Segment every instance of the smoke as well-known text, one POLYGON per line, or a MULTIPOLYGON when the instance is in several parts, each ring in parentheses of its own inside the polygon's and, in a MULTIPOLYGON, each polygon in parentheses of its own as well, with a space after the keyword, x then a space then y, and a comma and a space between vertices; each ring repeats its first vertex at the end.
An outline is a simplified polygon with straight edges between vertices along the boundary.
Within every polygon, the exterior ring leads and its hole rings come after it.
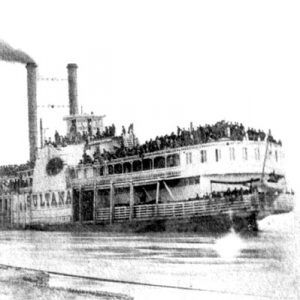
POLYGON ((9 62, 15 62, 27 64, 28 63, 34 63, 34 60, 28 55, 22 51, 17 49, 15 49, 2 40, 0 38, 0 60, 6 61, 9 62))

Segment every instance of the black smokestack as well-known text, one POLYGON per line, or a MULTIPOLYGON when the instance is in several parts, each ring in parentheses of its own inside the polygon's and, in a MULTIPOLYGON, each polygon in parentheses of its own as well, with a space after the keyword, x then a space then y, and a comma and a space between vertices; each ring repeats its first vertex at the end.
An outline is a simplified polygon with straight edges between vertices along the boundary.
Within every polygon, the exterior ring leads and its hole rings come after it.
POLYGON ((78 108, 77 89, 77 65, 75 64, 68 64, 67 67, 68 71, 68 75, 69 95, 69 111, 70 115, 74 115, 78 114, 78 108))
POLYGON ((34 61, 31 57, 21 50, 15 49, 8 44, 2 40, 0 38, 0 60, 6 61, 9 62, 15 62, 27 64, 28 63, 34 63, 34 61))
POLYGON ((27 83, 28 105, 28 114, 29 130, 29 134, 30 156, 30 161, 34 162, 36 158, 37 144, 38 139, 37 120, 37 110, 36 87, 36 71, 37 65, 33 62, 31 62, 26 64, 27 72, 27 83))
POLYGON ((0 40, 0 60, 11 62, 21 63, 26 64, 27 72, 27 83, 28 105, 28 110, 29 132, 30 156, 30 161, 34 162, 36 158, 37 144, 37 137, 38 139, 37 130, 37 111, 36 88, 36 71, 37 65, 31 57, 21 50, 15 49, 8 44, 2 40, 0 40))

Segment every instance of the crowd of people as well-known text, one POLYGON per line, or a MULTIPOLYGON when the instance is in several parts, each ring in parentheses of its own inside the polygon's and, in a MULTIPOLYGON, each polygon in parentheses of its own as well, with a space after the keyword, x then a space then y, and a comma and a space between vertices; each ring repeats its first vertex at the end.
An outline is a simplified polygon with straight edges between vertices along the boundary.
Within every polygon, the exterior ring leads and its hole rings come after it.
POLYGON ((17 192, 22 188, 26 188, 31 186, 32 184, 32 178, 31 180, 27 180, 21 177, 17 178, 14 178, 0 179, 0 192, 10 192, 12 191, 17 192))
POLYGON ((116 136, 116 129, 114 124, 111 125, 104 128, 103 132, 100 132, 100 131, 99 127, 93 135, 92 130, 85 131, 81 134, 80 132, 77 132, 68 136, 66 136, 60 135, 58 131, 55 131, 54 137, 53 141, 50 137, 49 139, 44 141, 45 146, 46 145, 51 145, 55 147, 65 147, 73 144, 88 143, 91 141, 99 140, 103 138, 114 137, 116 136))
POLYGON ((236 188, 232 189, 228 188, 225 192, 217 192, 213 191, 211 194, 211 198, 228 198, 232 200, 233 200, 239 196, 247 195, 252 194, 255 190, 255 188, 249 187, 251 188, 243 189, 242 187, 238 189, 238 188, 234 187, 236 188))
MULTIPOLYGON (((145 153, 149 153, 161 150, 180 147, 205 143, 226 139, 241 141, 245 139, 253 141, 264 141, 268 135, 264 131, 251 128, 245 129, 243 124, 221 121, 211 125, 199 126, 195 129, 192 125, 188 130, 177 127, 177 132, 162 136, 158 136, 154 139, 150 139, 150 140, 141 145, 137 144, 132 147, 126 147, 122 141, 120 147, 113 153, 103 150, 102 154, 98 149, 92 157, 86 153, 84 153, 81 163, 85 164, 89 164, 94 162, 109 161, 113 159, 131 156, 138 155, 142 158, 145 153)), ((281 141, 276 141, 269 133, 268 140, 272 142, 281 144, 281 141)))
POLYGON ((0 166, 0 178, 3 177, 13 177, 17 176, 18 173, 22 171, 26 171, 32 169, 34 166, 34 164, 30 162, 26 162, 28 163, 18 165, 16 164, 6 165, 0 166))
POLYGON ((24 188, 30 186, 31 182, 29 180, 25 179, 25 176, 22 176, 19 172, 27 171, 31 170, 34 166, 34 164, 29 162, 25 164, 15 165, 17 164, 11 165, 0 166, 0 192, 18 191, 20 188, 24 188))

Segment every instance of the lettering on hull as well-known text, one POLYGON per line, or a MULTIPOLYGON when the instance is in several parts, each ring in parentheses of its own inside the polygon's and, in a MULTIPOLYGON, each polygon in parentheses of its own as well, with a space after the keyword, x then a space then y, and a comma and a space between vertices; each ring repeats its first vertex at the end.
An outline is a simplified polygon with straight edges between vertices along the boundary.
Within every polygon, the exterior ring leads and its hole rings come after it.
POLYGON ((36 209, 53 208, 59 207, 63 208, 64 207, 66 208, 71 206, 72 202, 72 194, 71 190, 66 190, 68 191, 59 191, 34 194, 26 194, 25 193, 24 198, 22 196, 18 198, 19 205, 18 206, 20 211, 25 210, 30 208, 34 210, 36 209), (25 203, 22 199, 26 199, 25 203))

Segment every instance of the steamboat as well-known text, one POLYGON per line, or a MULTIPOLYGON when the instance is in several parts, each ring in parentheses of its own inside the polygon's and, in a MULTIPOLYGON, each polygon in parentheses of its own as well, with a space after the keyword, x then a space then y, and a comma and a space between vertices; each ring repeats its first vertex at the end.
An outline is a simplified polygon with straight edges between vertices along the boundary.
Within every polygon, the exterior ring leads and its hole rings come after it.
POLYGON ((104 115, 78 113, 77 84, 77 64, 67 65, 69 90, 69 115, 64 118, 67 130, 66 135, 62 136, 56 131, 53 141, 42 142, 38 148, 36 81, 37 65, 28 62, 27 69, 30 158, 30 163, 12 168, 8 166, 1 167, 0 192, 0 224, 6 228, 38 228, 38 229, 91 227, 100 230, 135 231, 139 232, 153 230, 179 231, 227 230, 232 227, 238 230, 258 230, 257 221, 271 214, 286 213, 293 209, 293 192, 288 189, 284 169, 284 155, 281 142, 274 139, 271 134, 251 129, 246 130, 243 125, 222 121, 213 125, 194 128, 192 124, 188 130, 177 128, 176 132, 139 144, 131 124, 127 131, 123 126, 122 134, 118 136, 114 125, 104 127, 104 115))

